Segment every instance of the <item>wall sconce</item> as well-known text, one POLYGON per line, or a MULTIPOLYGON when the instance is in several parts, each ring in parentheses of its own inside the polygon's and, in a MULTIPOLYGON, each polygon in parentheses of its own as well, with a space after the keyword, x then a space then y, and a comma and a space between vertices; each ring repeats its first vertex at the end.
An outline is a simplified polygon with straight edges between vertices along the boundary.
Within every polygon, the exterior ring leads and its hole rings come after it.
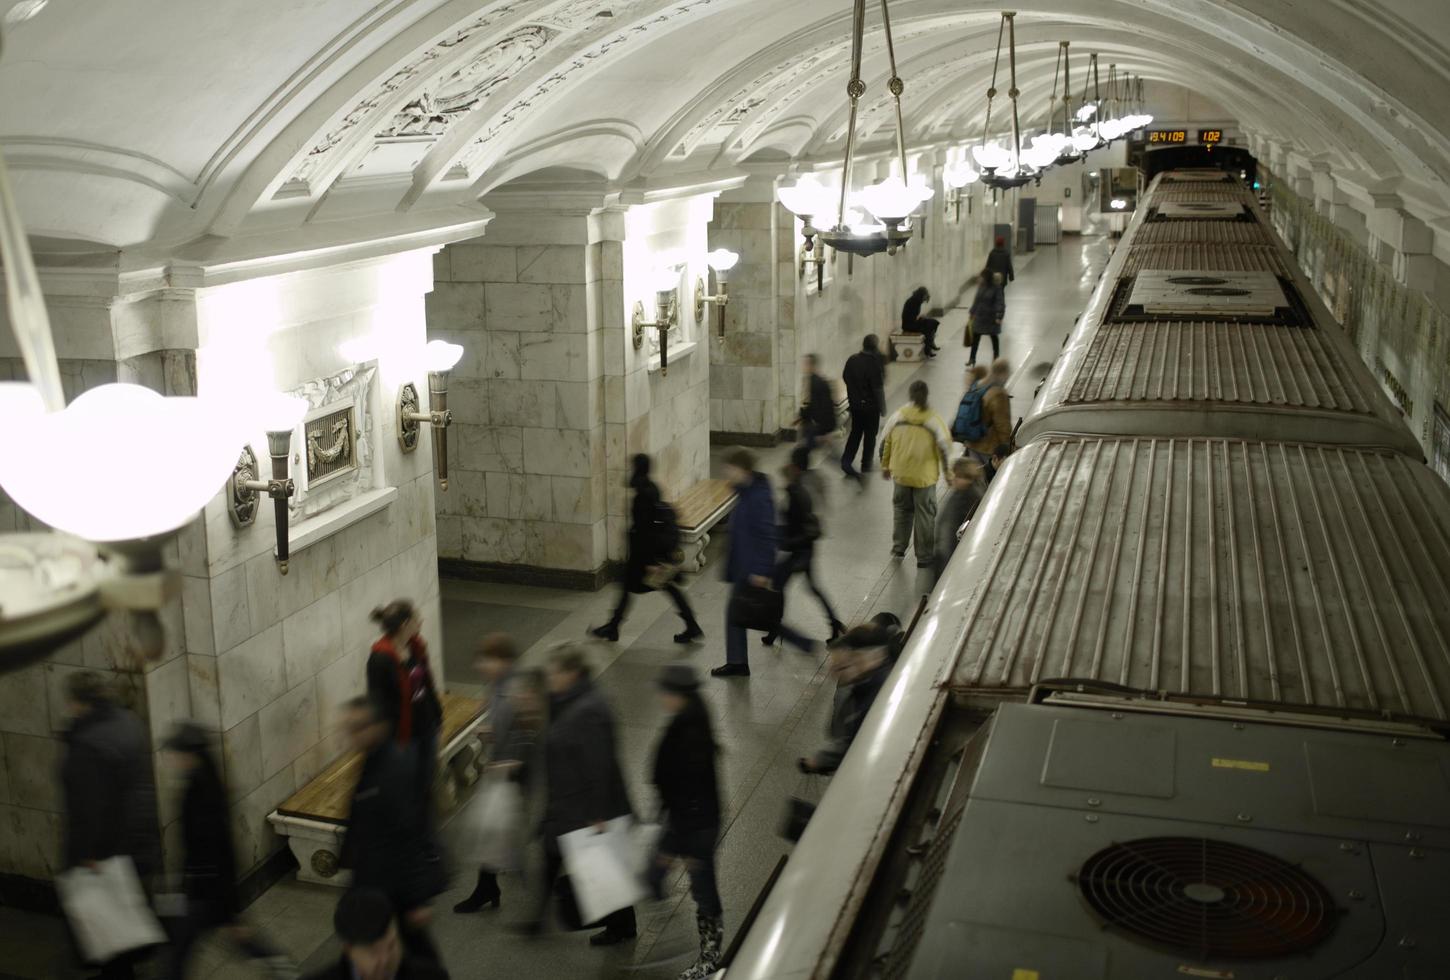
POLYGON ((647 320, 643 302, 637 300, 633 313, 633 345, 636 350, 643 348, 646 329, 657 329, 660 354, 661 375, 666 377, 668 366, 668 333, 678 320, 677 301, 679 285, 679 267, 668 267, 653 273, 652 278, 656 295, 656 311, 654 320, 647 320))
MULTIPOLYGON (((708 294, 704 278, 697 278, 695 289, 695 304, 696 322, 703 324, 707 304, 713 304, 722 308, 728 304, 728 274, 738 262, 740 255, 730 250, 721 248, 712 251, 706 255, 709 266, 715 271, 719 293, 712 295, 708 294)), ((723 337, 725 325, 723 312, 718 321, 718 336, 723 337)))
POLYGON ((244 445, 227 485, 230 516, 235 527, 242 528, 254 524, 262 493, 273 500, 276 530, 276 560, 280 574, 287 575, 289 559, 288 500, 295 494, 295 483, 287 474, 293 433, 307 411, 308 404, 304 399, 278 394, 266 400, 260 413, 265 427, 271 466, 271 479, 258 479, 258 461, 250 445, 244 445))
POLYGON ((451 422, 451 414, 447 407, 448 384, 451 371, 463 354, 463 346, 434 339, 425 346, 423 358, 428 377, 430 411, 421 411, 417 389, 412 382, 406 383, 399 389, 397 408, 399 441, 403 452, 410 453, 417 448, 422 423, 427 422, 431 427, 436 475, 442 492, 448 490, 448 455, 447 430, 451 422))

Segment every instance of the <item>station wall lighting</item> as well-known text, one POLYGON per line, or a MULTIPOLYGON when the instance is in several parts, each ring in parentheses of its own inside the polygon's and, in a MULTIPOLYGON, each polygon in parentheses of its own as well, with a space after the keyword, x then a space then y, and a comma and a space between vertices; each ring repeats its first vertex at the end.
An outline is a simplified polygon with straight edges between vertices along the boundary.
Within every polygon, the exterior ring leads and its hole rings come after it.
POLYGON ((289 560, 289 519, 288 500, 295 494, 295 485, 289 474, 292 436, 307 410, 305 399, 278 394, 264 399, 258 414, 265 429, 271 463, 270 479, 259 479, 258 459, 249 444, 244 446, 227 484, 229 511, 234 526, 240 528, 253 525, 262 494, 273 500, 276 530, 275 556, 280 574, 287 575, 289 560))
POLYGON ((398 435, 402 452, 409 453, 417 449, 422 423, 430 424, 434 454, 435 473, 442 491, 448 491, 448 447, 447 432, 452 420, 447 405, 450 374, 464 352, 463 346, 439 340, 432 340, 424 347, 423 364, 428 373, 429 405, 427 410, 422 410, 416 388, 410 381, 399 388, 397 406, 398 435))
POLYGON ((696 322, 704 325, 707 304, 718 306, 722 311, 718 323, 718 336, 723 337, 725 330, 723 309, 728 303, 728 275, 739 261, 739 255, 731 250, 720 248, 712 251, 706 255, 707 263, 715 272, 719 292, 713 295, 708 293, 706 283, 703 277, 697 277, 695 288, 695 304, 696 322))
POLYGON ((646 329, 658 330, 658 344, 660 353, 661 375, 666 377, 668 368, 668 334, 678 321, 678 302, 680 267, 672 265, 657 270, 650 276, 655 293, 655 314, 653 320, 647 318, 643 302, 637 301, 634 308, 632 321, 633 333, 632 341, 635 349, 639 350, 644 346, 646 329))

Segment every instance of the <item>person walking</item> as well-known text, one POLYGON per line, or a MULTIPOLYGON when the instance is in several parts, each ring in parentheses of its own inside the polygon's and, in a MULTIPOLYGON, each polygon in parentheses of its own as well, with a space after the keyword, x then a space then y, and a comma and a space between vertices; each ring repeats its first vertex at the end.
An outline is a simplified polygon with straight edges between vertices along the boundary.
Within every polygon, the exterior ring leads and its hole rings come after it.
POLYGON ((994 240, 994 246, 989 252, 985 262, 985 271, 1000 273, 1004 278, 1005 282, 1015 281, 1015 275, 1011 255, 1006 246, 1006 239, 1002 236, 997 236, 994 240))
POLYGON ((874 623, 853 628, 833 648, 830 655, 830 669, 837 682, 827 744, 812 755, 798 760, 799 771, 809 774, 830 774, 838 769, 890 673, 892 662, 888 648, 892 634, 874 623))
POLYGON ((836 408, 830 382, 820 374, 818 355, 806 354, 802 360, 805 400, 801 407, 798 422, 801 442, 807 449, 812 450, 829 439, 838 427, 836 408))
POLYGON ((729 517, 727 553, 722 576, 732 586, 730 598, 726 605, 726 663, 710 671, 714 677, 749 676, 747 630, 734 624, 732 611, 748 587, 771 588, 775 569, 777 534, 775 508, 770 480, 756 469, 756 458, 749 450, 737 449, 728 456, 725 465, 726 480, 737 490, 737 501, 729 517))
POLYGON ((977 289, 970 308, 969 319, 970 351, 969 366, 976 364, 980 342, 983 336, 990 336, 994 359, 1000 356, 1000 337, 1002 322, 1005 315, 1005 290, 1002 273, 985 269, 979 277, 977 289))
POLYGON ((445 876, 429 824, 429 810, 418 791, 418 754, 398 744, 384 711, 366 696, 352 699, 344 705, 344 724, 353 749, 364 757, 349 808, 348 822, 339 857, 339 866, 351 870, 355 887, 378 889, 400 913, 402 944, 412 954, 439 963, 436 948, 427 930, 431 919, 430 901, 446 888, 445 876))
POLYGON ((393 907, 386 894, 376 889, 353 887, 338 901, 333 918, 334 930, 343 947, 339 960, 308 976, 307 980, 448 980, 449 975, 439 964, 405 953, 393 907))
MULTIPOLYGON (((791 453, 790 460, 783 470, 786 481, 787 504, 784 523, 779 530, 780 554, 774 574, 774 588, 783 593, 791 577, 803 573, 811 591, 825 611, 833 641, 846 630, 828 599, 815 579, 813 564, 815 545, 822 535, 822 525, 806 482, 810 454, 798 446, 791 453)), ((787 636, 798 647, 803 640, 813 650, 813 643, 782 623, 777 631, 767 634, 761 642, 772 646, 778 636, 787 636)))
POLYGON ((911 293, 903 307, 901 329, 903 333, 921 334, 924 339, 926 357, 934 357, 939 348, 934 340, 939 326, 939 321, 922 315, 923 308, 930 297, 928 289, 924 286, 920 286, 911 293))
POLYGON ((935 554, 936 568, 938 579, 943 574, 948 560, 957 546, 961 526, 972 517, 985 492, 985 482, 982 466, 966 458, 959 458, 952 464, 949 490, 939 507, 936 523, 935 554))
MULTIPOLYGON (((475 669, 489 686, 488 704, 491 751, 483 772, 485 778, 508 780, 518 787, 520 797, 526 801, 542 767, 539 757, 547 696, 540 671, 519 671, 518 664, 520 652, 512 638, 502 632, 487 635, 481 642, 474 663, 475 669)), ((461 914, 476 912, 490 905, 501 907, 501 892, 498 882, 498 874, 520 867, 515 863, 510 867, 487 865, 480 866, 475 887, 468 897, 454 905, 453 912, 461 914)), ((522 841, 523 826, 513 828, 515 842, 522 841)), ((501 849, 517 852, 522 847, 514 846, 501 849)))
MULTIPOLYGON (((71 723, 65 734, 59 776, 64 805, 62 857, 66 868, 95 867, 98 863, 119 856, 130 857, 143 886, 158 868, 160 850, 155 791, 146 728, 133 712, 116 703, 106 680, 98 673, 83 670, 66 677, 66 701, 71 723)), ((135 965, 150 954, 146 949, 119 955, 100 966, 99 978, 124 980, 135 976, 135 965)))
POLYGON ((296 977, 296 970, 289 961, 240 920, 240 903, 236 887, 237 871, 228 802, 208 733, 194 722, 181 722, 163 743, 165 762, 182 777, 180 820, 183 856, 181 890, 185 900, 185 912, 172 937, 168 975, 173 980, 185 980, 187 963, 196 944, 206 933, 220 928, 250 958, 275 977, 296 977))
POLYGON ((946 470, 951 450, 951 439, 944 422, 928 405, 928 386, 923 380, 910 383, 908 403, 891 415, 886 424, 881 456, 882 477, 895 482, 893 497, 894 517, 892 556, 904 559, 907 548, 913 541, 918 567, 934 567, 934 546, 937 480, 946 470))
POLYGON ((876 334, 868 334, 863 338, 861 350, 847 359, 842 372, 842 379, 846 390, 851 425, 842 456, 841 467, 846 476, 856 480, 859 486, 861 474, 870 472, 881 419, 886 414, 886 402, 884 390, 885 362, 879 351, 879 342, 876 334), (858 447, 861 452, 861 465, 859 473, 854 467, 858 447))
POLYGON ((716 882, 715 853, 720 832, 721 809, 716 762, 718 752, 709 711, 699 693, 700 682, 693 665, 683 663, 665 665, 658 679, 661 703, 669 719, 655 752, 652 779, 659 797, 662 834, 648 878, 655 895, 661 897, 663 879, 676 860, 684 862, 689 878, 691 895, 695 903, 700 950, 697 961, 679 975, 678 980, 702 980, 719 970, 723 938, 723 909, 716 882))
POLYGON ((977 421, 971 430, 964 433, 963 447, 977 463, 988 465, 1003 446, 1009 449, 1012 437, 1011 400, 1006 388, 1010 375, 1010 366, 1006 360, 998 359, 992 363, 979 397, 980 402, 977 421))
POLYGON ((620 579, 620 597, 609 622, 590 631, 594 637, 617 643, 621 626, 633 596, 660 588, 670 596, 684 624, 684 630, 673 637, 678 644, 690 643, 704 636, 687 599, 677 583, 673 567, 677 561, 678 531, 677 518, 673 510, 664 503, 657 485, 650 479, 651 461, 648 455, 638 454, 633 457, 629 485, 634 492, 628 541, 628 554, 620 579))
POLYGON ((366 666, 367 694, 378 708, 399 745, 410 747, 418 757, 414 768, 419 780, 419 792, 431 809, 432 786, 437 762, 437 740, 442 726, 442 707, 429 663, 426 645, 421 635, 422 620, 411 600, 398 599, 373 610, 369 617, 381 626, 383 633, 373 645, 366 666))
MULTIPOLYGON (((590 826, 602 830, 608 821, 632 812, 619 763, 613 712, 593 682, 587 657, 580 648, 565 644, 554 651, 546 667, 550 717, 544 740, 545 803, 541 827, 545 857, 541 900, 534 918, 518 925, 519 932, 536 933, 542 929, 544 911, 564 865, 558 837, 590 826)), ((635 909, 627 907, 608 914, 601 922, 604 928, 590 937, 591 946, 613 945, 636 937, 635 909)))

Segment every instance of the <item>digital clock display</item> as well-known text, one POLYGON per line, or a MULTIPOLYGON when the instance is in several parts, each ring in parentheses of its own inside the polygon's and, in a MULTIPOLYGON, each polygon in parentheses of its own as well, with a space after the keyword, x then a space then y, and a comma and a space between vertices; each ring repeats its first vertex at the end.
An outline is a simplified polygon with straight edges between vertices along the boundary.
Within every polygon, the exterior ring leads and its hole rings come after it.
POLYGON ((1198 136, 1200 143, 1207 144, 1216 144, 1221 142, 1223 138, 1223 130, 1215 129, 1210 130, 1200 130, 1198 136))
POLYGON ((1174 144, 1186 142, 1186 130, 1155 130, 1148 133, 1148 142, 1152 144, 1174 144))

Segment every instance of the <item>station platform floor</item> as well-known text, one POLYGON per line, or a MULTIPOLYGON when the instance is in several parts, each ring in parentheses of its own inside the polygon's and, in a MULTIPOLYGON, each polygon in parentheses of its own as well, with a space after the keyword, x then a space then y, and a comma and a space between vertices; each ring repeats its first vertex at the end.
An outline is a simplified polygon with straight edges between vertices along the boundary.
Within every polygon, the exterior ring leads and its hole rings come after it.
MULTIPOLYGON (((665 595, 637 596, 617 644, 588 640, 601 686, 616 711, 622 764, 637 811, 648 816, 655 806, 647 775, 662 722, 653 681, 661 665, 687 659, 705 675, 703 693, 714 715, 727 820, 716 863, 729 941, 788 846, 778 833, 788 796, 824 792, 796 771, 795 760, 823 742, 833 691, 823 655, 805 656, 787 647, 766 648, 751 634, 751 678, 712 679, 705 672, 724 661, 724 611, 728 588, 719 579, 720 562, 713 559, 685 589, 707 634, 702 643, 680 648, 671 641, 679 622, 665 595)), ((434 938, 453 977, 672 978, 692 962, 696 953, 694 909, 682 871, 671 876, 665 901, 638 906, 639 939, 606 950, 589 947, 586 933, 547 932, 536 939, 514 935, 504 925, 527 914, 533 899, 522 876, 504 877, 502 909, 457 916, 450 907, 472 889, 472 869, 458 867, 454 887, 435 904, 434 938)), ((922 594, 932 587, 931 573, 890 557, 891 486, 874 474, 861 489, 842 479, 834 463, 819 461, 829 491, 816 565, 819 579, 843 621, 855 624, 884 609, 908 621, 922 594)), ((1015 416, 1023 414, 1112 252, 1110 238, 1068 236, 1060 243, 1017 258, 1017 280, 1008 290, 1002 352, 1014 368, 1010 386, 1015 416)), ((588 628, 606 621, 618 593, 614 587, 590 593, 445 580, 442 586, 445 672, 451 687, 467 690, 472 651, 480 635, 494 631, 512 632, 526 649, 525 663, 542 661, 555 643, 582 640, 588 628)), ((307 971, 321 968, 338 956, 330 919, 338 891, 287 879, 269 889, 247 911, 247 918, 307 971)), ((72 976, 59 920, 0 908, 0 979, 72 976)), ((943 350, 933 362, 890 365, 887 390, 893 408, 904 402, 907 384, 919 377, 929 382, 933 407, 949 421, 963 388, 965 308, 948 309, 938 338, 943 350)), ((215 935, 195 957, 190 977, 225 980, 262 976, 215 935)), ((823 611, 799 580, 788 591, 786 620, 822 640, 830 632, 823 611)), ((776 483, 789 446, 761 452, 762 468, 776 483)), ((456 832, 456 819, 445 830, 445 840, 456 832)))

